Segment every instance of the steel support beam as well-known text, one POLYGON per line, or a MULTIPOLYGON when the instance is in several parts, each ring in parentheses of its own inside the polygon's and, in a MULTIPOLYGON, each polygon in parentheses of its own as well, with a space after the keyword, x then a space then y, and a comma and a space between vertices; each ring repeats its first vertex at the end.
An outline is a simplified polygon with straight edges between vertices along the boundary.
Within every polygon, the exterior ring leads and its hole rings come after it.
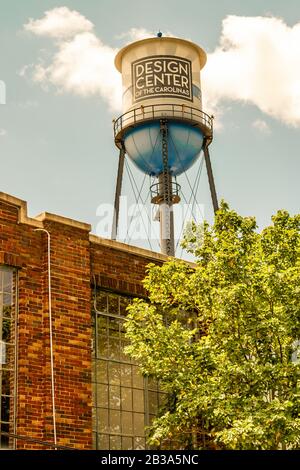
POLYGON ((125 153, 126 153, 124 144, 122 141, 122 144, 119 155, 118 169, 116 186, 115 193, 114 208, 112 228, 111 238, 112 240, 116 240, 117 239, 118 229, 119 215, 120 205, 120 199, 122 187, 123 173, 124 169, 125 157, 125 153))
POLYGON ((215 213, 219 208, 217 196, 214 179, 212 168, 209 151, 208 146, 206 143, 203 148, 205 160, 208 178, 211 195, 214 212, 215 213))

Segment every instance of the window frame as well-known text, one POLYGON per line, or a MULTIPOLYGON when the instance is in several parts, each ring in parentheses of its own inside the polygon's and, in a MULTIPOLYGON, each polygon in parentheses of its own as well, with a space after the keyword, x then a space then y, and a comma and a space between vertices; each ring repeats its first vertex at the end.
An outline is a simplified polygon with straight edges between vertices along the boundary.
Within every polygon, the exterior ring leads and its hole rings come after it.
POLYGON ((16 431, 17 401, 17 369, 18 347, 18 269, 5 265, 0 265, 0 343, 2 344, 0 357, 0 450, 7 449, 16 449, 16 438, 1 434, 3 432, 15 435, 16 431), (9 329, 10 341, 5 341, 2 336, 6 334, 3 325, 3 321, 9 322, 9 329), (10 272, 9 287, 9 292, 4 285, 5 272, 10 272), (6 314, 4 308, 7 306, 11 307, 9 316, 6 314), (10 301, 9 305, 5 304, 5 297, 10 297, 10 301), (9 393, 3 393, 6 387, 8 387, 9 393), (7 411, 8 419, 3 419, 7 411), (8 405, 4 403, 7 399, 8 405), (5 376, 9 377, 5 380, 5 376), (8 406, 8 412, 6 409, 8 406))

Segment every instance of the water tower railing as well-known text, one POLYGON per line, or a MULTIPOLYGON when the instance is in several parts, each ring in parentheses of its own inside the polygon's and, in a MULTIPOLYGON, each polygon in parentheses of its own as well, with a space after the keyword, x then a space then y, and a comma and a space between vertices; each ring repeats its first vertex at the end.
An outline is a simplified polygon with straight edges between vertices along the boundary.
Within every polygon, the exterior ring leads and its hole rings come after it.
POLYGON ((187 121, 193 125, 201 128, 207 137, 212 137, 213 129, 213 117, 199 109, 183 104, 182 105, 171 103, 164 103, 162 104, 154 104, 146 106, 141 106, 125 113, 115 120, 114 121, 114 134, 116 141, 122 137, 125 130, 146 121, 151 121, 165 118, 166 119, 180 120, 187 121))
MULTIPOLYGON (((160 203, 163 199, 161 184, 158 182, 159 183, 155 183, 150 186, 151 202, 155 204, 156 204, 160 203)), ((177 203, 180 201, 180 197, 181 187, 176 181, 170 181, 170 190, 172 197, 172 203, 177 203)))

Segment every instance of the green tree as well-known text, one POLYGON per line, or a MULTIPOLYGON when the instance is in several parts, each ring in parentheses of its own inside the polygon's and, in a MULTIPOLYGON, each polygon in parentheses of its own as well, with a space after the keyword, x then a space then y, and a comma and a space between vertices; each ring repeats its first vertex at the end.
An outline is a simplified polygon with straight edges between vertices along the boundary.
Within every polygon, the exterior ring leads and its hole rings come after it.
POLYGON ((272 219, 273 224, 258 234, 255 219, 238 215, 223 202, 212 227, 205 223, 200 236, 198 226, 192 226, 189 235, 184 238, 183 245, 196 256, 195 266, 178 260, 170 260, 161 266, 149 265, 144 284, 149 294, 149 303, 138 299, 130 306, 126 324, 126 334, 130 341, 127 352, 138 361, 143 375, 159 379, 162 390, 167 393, 168 402, 151 425, 149 443, 168 447, 168 442, 173 440, 182 448, 261 449, 300 449, 300 365, 299 361, 300 317, 300 265, 299 261, 300 243, 300 215, 292 217, 286 211, 279 211, 272 219))

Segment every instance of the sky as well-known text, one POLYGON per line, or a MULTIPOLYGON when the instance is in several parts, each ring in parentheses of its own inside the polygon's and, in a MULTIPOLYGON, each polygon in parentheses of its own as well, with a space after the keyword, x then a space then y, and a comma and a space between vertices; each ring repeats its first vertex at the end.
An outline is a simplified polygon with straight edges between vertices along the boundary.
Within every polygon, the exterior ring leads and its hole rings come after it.
MULTIPOLYGON (((121 114, 121 79, 113 64, 115 53, 128 42, 155 35, 157 31, 194 41, 205 49, 209 58, 202 74, 202 91, 205 111, 215 116, 214 138, 210 150, 218 197, 224 199, 241 214, 255 216, 260 229, 270 224, 271 215, 283 208, 293 214, 299 212, 300 81, 300 8, 298 0, 254 0, 250 2, 231 0, 190 0, 180 1, 109 0, 61 1, 47 0, 0 0, 0 190, 27 201, 30 217, 46 211, 90 223, 94 234, 106 235, 101 217, 103 204, 113 204, 118 158, 118 153, 113 140, 112 120, 121 114)), ((212 222, 213 213, 206 173, 203 167, 197 195, 197 202, 203 206, 205 218, 212 222)), ((187 199, 199 168, 199 162, 178 180, 187 199)), ((123 192, 133 202, 129 173, 125 172, 123 192)), ((144 177, 128 162, 139 188, 144 177)), ((150 247, 145 241, 127 239, 133 244, 150 247)), ((148 179, 142 191, 148 191, 148 179)))

